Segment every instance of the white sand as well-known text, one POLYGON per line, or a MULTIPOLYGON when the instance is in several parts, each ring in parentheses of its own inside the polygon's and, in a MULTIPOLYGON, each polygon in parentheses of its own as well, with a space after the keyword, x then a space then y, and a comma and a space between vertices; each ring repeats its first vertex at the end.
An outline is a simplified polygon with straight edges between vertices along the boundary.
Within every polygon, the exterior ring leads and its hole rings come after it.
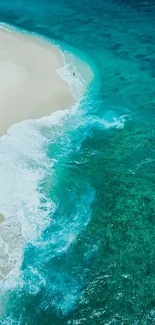
POLYGON ((57 71, 58 68, 63 67, 64 64, 63 59, 59 50, 48 42, 34 36, 30 36, 25 34, 7 31, 0 28, 0 135, 4 134, 11 125, 20 121, 33 118, 39 118, 46 115, 50 115, 54 111, 67 108, 74 102, 68 83, 61 79, 57 71))

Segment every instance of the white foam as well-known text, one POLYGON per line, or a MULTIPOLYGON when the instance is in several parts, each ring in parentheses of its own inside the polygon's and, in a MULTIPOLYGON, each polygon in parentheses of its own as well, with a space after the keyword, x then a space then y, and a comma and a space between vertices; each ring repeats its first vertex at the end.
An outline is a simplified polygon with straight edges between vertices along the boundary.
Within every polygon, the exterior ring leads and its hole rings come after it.
POLYGON ((38 191, 38 185, 49 163, 43 149, 43 138, 37 128, 37 125, 35 121, 28 121, 12 126, 9 130, 7 135, 3 136, 0 140, 0 161, 1 165, 0 172, 0 210, 6 219, 0 226, 0 266, 3 266, 1 272, 5 274, 15 266, 21 256, 21 252, 23 241, 28 240, 32 240, 39 234, 39 230, 46 226, 48 221, 47 215, 52 206, 50 206, 50 202, 41 203, 43 200, 42 196, 38 191))
POLYGON ((100 123, 103 124, 106 129, 110 128, 114 128, 121 129, 123 128, 126 121, 126 120, 130 118, 130 116, 128 115, 123 115, 119 117, 118 118, 114 117, 110 120, 112 121, 104 120, 104 119, 102 120, 101 118, 100 123))
POLYGON ((76 100, 78 100, 82 97, 83 97, 89 83, 93 80, 94 76, 93 72, 89 65, 85 62, 83 61, 79 58, 75 57, 72 53, 68 53, 67 51, 63 51, 59 46, 59 50, 60 50, 63 57, 64 63, 64 67, 58 69, 57 71, 63 80, 65 80, 70 86, 71 91, 76 100))
MULTIPOLYGON (((46 137, 42 134, 41 130, 45 130, 49 127, 56 125, 60 127, 60 132, 63 132, 63 122, 76 111, 78 105, 70 110, 60 111, 53 113, 51 117, 44 117, 39 120, 31 120, 22 122, 11 127, 6 135, 0 138, 0 161, 1 165, 0 172, 0 213, 4 214, 5 220, 0 226, 0 265, 4 267, 0 270, 2 277, 9 271, 21 263, 22 257, 22 248, 26 241, 33 241, 40 236, 43 229, 48 225, 49 221, 48 217, 51 211, 54 211, 55 207, 54 203, 45 197, 39 192, 38 188, 41 181, 54 163, 47 158, 44 148, 46 143, 46 137)), ((127 116, 123 116, 110 122, 103 119, 89 118, 89 122, 93 124, 97 122, 107 128, 112 127, 123 127, 126 117, 127 116)), ((76 238, 75 233, 69 233, 67 241, 63 248, 65 251, 70 245, 76 238)))
POLYGON ((3 29, 8 31, 11 32, 15 31, 16 29, 12 26, 8 24, 1 22, 0 23, 0 29, 3 29))
MULTIPOLYGON (((1 281, 1 295, 4 296, 4 293, 10 288, 14 288, 19 285, 21 288, 25 286, 24 279, 19 272, 19 268, 22 260, 22 248, 27 241, 32 242, 36 245, 46 245, 48 249, 49 242, 39 241, 39 236, 44 228, 52 221, 47 218, 56 207, 52 201, 48 200, 44 197, 44 203, 42 203, 42 196, 38 190, 39 184, 50 168, 50 174, 52 162, 47 158, 45 152, 46 138, 42 132, 48 127, 50 128, 55 125, 60 126, 60 130, 64 131, 63 123, 70 115, 74 114, 74 110, 57 112, 50 117, 43 118, 39 120, 26 121, 11 127, 6 135, 0 139, 0 159, 1 163, 0 176, 0 203, 1 211, 5 217, 5 221, 0 227, 0 238, 5 242, 7 255, 0 249, 3 253, 0 257, 0 265, 4 265, 4 269, 11 270, 5 281, 1 281)), ((67 225, 66 223, 61 225, 60 219, 60 231, 52 235, 52 242, 56 239, 57 247, 53 255, 61 254, 67 250, 76 239, 79 233, 87 224, 90 218, 90 212, 89 214, 90 205, 93 199, 94 191, 90 199, 91 190, 88 190, 90 202, 87 197, 87 204, 85 212, 83 208, 83 202, 80 201, 76 207, 78 211, 74 211, 71 222, 67 225), (82 204, 82 210, 81 214, 79 213, 81 204, 82 204), (83 224, 81 221, 81 215, 82 213, 83 217, 83 224)), ((38 272, 35 267, 28 269, 29 275, 29 283, 26 284, 29 293, 36 294, 40 287, 45 285, 45 279, 38 272), (37 278, 37 287, 36 284, 36 276, 37 278)), ((70 294, 70 289, 66 290, 64 286, 59 289, 61 295, 65 290, 66 294, 59 307, 57 300, 55 302, 56 306, 63 310, 70 308, 75 302, 78 296, 79 286, 77 282, 77 291, 75 292, 71 302, 66 300, 70 294)), ((49 256, 51 256, 51 250, 49 256)))
POLYGON ((0 226, 0 268, 1 280, 10 271, 11 271, 5 282, 5 288, 16 283, 15 274, 18 276, 19 267, 22 261, 22 251, 26 242, 34 242, 40 235, 49 222, 49 215, 55 208, 55 204, 44 196, 38 189, 41 182, 49 170, 52 172, 51 168, 55 162, 54 158, 52 161, 48 159, 45 151, 46 141, 49 141, 47 134, 48 127, 50 131, 50 141, 55 142, 54 137, 58 135, 53 126, 58 126, 62 135, 64 131, 63 125, 66 120, 76 112, 78 105, 71 109, 55 112, 49 117, 44 117, 38 120, 32 120, 24 121, 9 128, 7 134, 0 138, 0 161, 1 165, 0 172, 0 212, 5 216, 5 221, 0 226))

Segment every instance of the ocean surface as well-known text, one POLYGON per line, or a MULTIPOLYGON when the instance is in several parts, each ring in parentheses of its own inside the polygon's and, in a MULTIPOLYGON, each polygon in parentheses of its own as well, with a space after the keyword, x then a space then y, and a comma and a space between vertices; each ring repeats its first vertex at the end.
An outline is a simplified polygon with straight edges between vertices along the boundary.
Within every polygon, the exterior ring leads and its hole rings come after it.
MULTIPOLYGON (((0 213, 9 214, 12 218, 12 236, 17 237, 19 226, 22 232, 23 248, 19 265, 7 278, 0 281, 0 325, 151 325, 155 324, 155 134, 155 1, 138 0, 10 0, 4 1, 0 0, 0 22, 31 32, 55 41, 65 51, 69 52, 78 72, 77 56, 89 64, 94 74, 94 80, 88 87, 82 98, 72 109, 55 113, 51 116, 34 121, 26 121, 11 127, 7 135, 0 139, 0 213)), ((7 251, 7 239, 4 232, 4 242, 0 243, 0 250, 5 252, 4 266, 8 261, 12 265, 14 258, 13 252, 7 251)), ((77 76, 76 81, 70 81, 75 91, 80 81, 77 76)), ((71 74, 66 74, 72 66, 68 62, 65 78, 70 78, 71 74)))

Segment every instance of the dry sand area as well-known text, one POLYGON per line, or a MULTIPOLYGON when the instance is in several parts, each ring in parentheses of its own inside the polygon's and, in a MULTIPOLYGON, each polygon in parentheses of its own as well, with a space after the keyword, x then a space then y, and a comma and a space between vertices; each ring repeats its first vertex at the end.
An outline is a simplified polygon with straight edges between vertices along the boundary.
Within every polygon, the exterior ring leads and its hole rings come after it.
POLYGON ((5 30, 0 28, 0 135, 4 134, 11 125, 27 119, 35 118, 39 118, 43 116, 50 115, 54 111, 67 108, 74 102, 68 83, 61 79, 56 70, 64 66, 63 58, 58 48, 40 38, 30 35, 5 30))

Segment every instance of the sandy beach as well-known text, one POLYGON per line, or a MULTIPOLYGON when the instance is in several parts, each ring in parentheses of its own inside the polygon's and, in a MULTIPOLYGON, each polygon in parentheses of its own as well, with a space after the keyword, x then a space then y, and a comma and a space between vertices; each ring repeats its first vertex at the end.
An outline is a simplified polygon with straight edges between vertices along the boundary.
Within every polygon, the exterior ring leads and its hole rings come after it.
POLYGON ((30 35, 5 30, 0 28, 0 135, 4 134, 11 125, 27 119, 38 118, 49 115, 54 111, 67 108, 75 101, 71 93, 68 83, 62 79, 57 72, 58 69, 64 66, 63 58, 58 48, 40 38, 30 35))
MULTIPOLYGON (((51 115, 55 111, 68 108, 76 101, 72 95, 69 84, 61 78, 57 70, 64 66, 64 62, 63 57, 60 51, 57 47, 42 39, 32 35, 4 30, 3 28, 0 28, 0 136, 4 135, 10 126, 19 122, 30 119, 38 118, 51 115)), ((18 218, 11 218, 11 214, 3 213, 2 205, 0 207, 0 280, 4 278, 8 273, 16 264, 21 256, 22 238, 22 233, 21 224, 18 218)), ((14 163, 10 161, 9 165, 5 164, 7 173, 3 181, 3 159, 1 155, 1 174, 0 179, 2 183, 6 184, 8 176, 10 186, 5 185, 5 189, 6 196, 10 197, 10 202, 13 194, 15 198, 11 201, 16 202, 16 191, 19 189, 12 185, 11 177, 9 173, 14 167, 14 163), (11 186, 13 186, 12 191, 11 186)), ((25 183, 24 189, 27 188, 25 183)))

